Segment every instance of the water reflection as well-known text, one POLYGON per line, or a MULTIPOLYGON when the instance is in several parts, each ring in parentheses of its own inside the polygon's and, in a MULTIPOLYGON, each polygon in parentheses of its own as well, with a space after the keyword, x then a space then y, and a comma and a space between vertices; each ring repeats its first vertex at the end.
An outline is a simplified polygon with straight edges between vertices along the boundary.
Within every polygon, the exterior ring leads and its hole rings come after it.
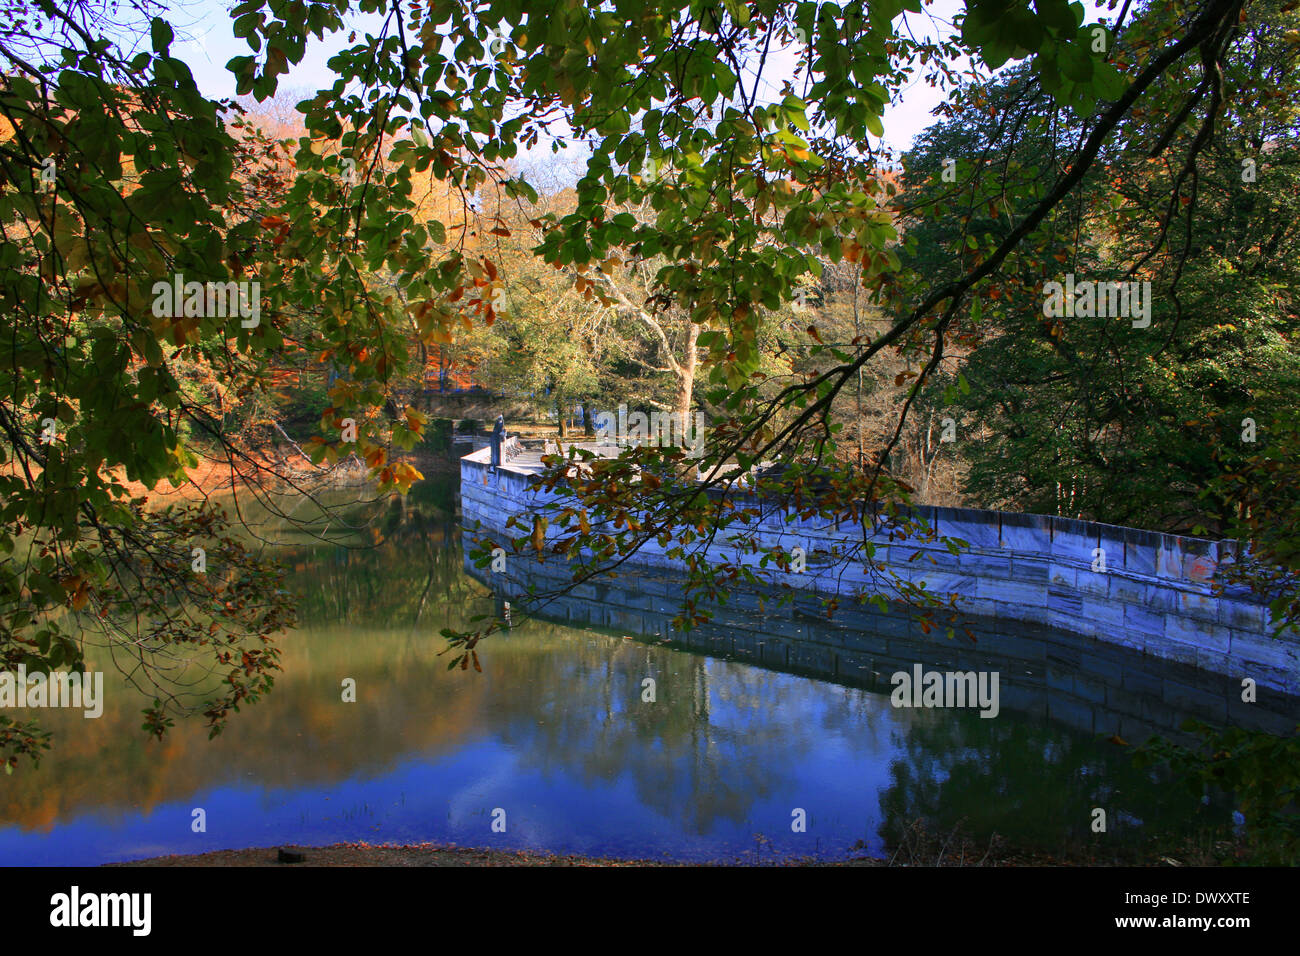
MULTIPOLYGON (((512 560, 501 574, 476 568, 467 558, 465 572, 495 590, 500 602, 512 601, 516 618, 526 612, 567 623, 610 628, 652 639, 658 638, 724 658, 754 661, 766 668, 807 675, 890 694, 892 674, 921 665, 924 670, 998 672, 1001 707, 1093 734, 1140 741, 1154 735, 1191 740, 1181 730, 1188 718, 1288 735, 1300 721, 1300 699, 1270 690, 1251 703, 1242 702, 1240 680, 1037 625, 968 617, 964 622, 973 639, 947 637, 942 628, 924 626, 903 611, 843 606, 828 620, 818 595, 797 592, 789 604, 776 601, 777 591, 733 590, 726 605, 712 605, 713 620, 688 632, 673 632, 669 622, 681 610, 681 578, 660 569, 626 566, 618 579, 598 579, 561 593, 572 572, 561 560, 512 560)), ((466 531, 462 538, 467 555, 478 535, 466 531)))
MULTIPOLYGON (((483 673, 447 671, 440 628, 466 628, 472 616, 493 611, 495 595, 464 572, 458 530, 437 502, 376 503, 340 544, 295 545, 287 554, 302 599, 302 628, 284 640, 284 673, 267 699, 234 718, 224 734, 210 742, 199 723, 179 723, 163 743, 147 740, 139 729, 142 701, 108 673, 104 717, 94 721, 52 711, 43 723, 56 734, 56 749, 35 772, 24 771, 0 782, 0 863, 87 863, 251 845, 445 841, 466 845, 545 848, 553 851, 684 858, 752 858, 758 834, 770 841, 763 854, 843 853, 859 840, 880 851, 884 839, 918 813, 942 822, 968 818, 974 831, 1050 842, 1085 833, 1090 806, 1113 807, 1112 820, 1145 821, 1149 828, 1182 830, 1217 812, 1131 768, 1123 751, 1062 723, 1006 710, 994 721, 969 713, 894 710, 882 692, 662 645, 625 640, 623 632, 534 619, 480 647, 483 673), (808 812, 808 833, 790 831, 795 808, 808 812), (207 832, 191 832, 192 809, 206 810, 207 832), (341 702, 341 681, 356 680, 356 703, 341 702), (492 813, 506 810, 507 831, 492 833, 492 813), (655 703, 641 700, 646 677, 655 679, 655 703)), ((607 594, 602 613, 624 612, 607 594)))

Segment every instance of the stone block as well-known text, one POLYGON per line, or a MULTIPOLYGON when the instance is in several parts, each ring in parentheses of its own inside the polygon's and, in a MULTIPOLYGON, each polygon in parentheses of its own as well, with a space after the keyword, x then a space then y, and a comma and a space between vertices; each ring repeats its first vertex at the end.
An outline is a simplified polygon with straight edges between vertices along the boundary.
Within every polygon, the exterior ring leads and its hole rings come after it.
POLYGON ((1164 731, 1178 729, 1186 718, 1186 714, 1171 706, 1162 699, 1154 697, 1147 697, 1142 699, 1142 710, 1139 717, 1143 720, 1152 724, 1164 731))
POLYGON ((825 676, 831 676, 834 668, 835 653, 829 648, 814 644, 799 643, 790 647, 788 657, 789 666, 801 669, 825 676))
MULTIPOLYGON (((1030 606, 1004 602, 992 602, 992 609, 986 612, 1001 620, 1023 624, 1038 625, 1050 625, 1052 612, 1048 606, 1030 606)), ((986 613, 985 609, 981 602, 977 600, 971 602, 969 606, 972 613, 986 613)))
POLYGON ((1091 638, 1095 636, 1088 621, 1081 618, 1078 614, 1066 613, 1056 609, 1050 609, 1045 623, 1050 627, 1075 635, 1091 638))
POLYGON ((1094 625, 1094 632, 1103 640, 1107 635, 1125 631, 1125 605, 1113 602, 1106 598, 1098 598, 1088 595, 1083 595, 1081 603, 1081 615, 1094 625))
POLYGON ((1009 569, 1009 577, 1016 581, 1035 584, 1047 584, 1050 579, 1049 575, 1050 565, 1047 561, 1034 557, 1022 558, 1018 556, 1008 559, 1009 569))
POLYGON ((837 656, 838 677, 843 680, 857 681, 869 684, 876 684, 879 676, 875 674, 874 663, 870 656, 852 652, 840 651, 837 656))
POLYGON ((1013 560, 1011 556, 1003 553, 984 551, 971 551, 962 553, 957 564, 963 571, 983 577, 1032 581, 1032 577, 1018 577, 1013 570, 1013 560))
POLYGON ((1167 641, 1190 645, 1195 648, 1201 648, 1218 651, 1227 654, 1231 648, 1231 631, 1214 622, 1171 614, 1165 616, 1165 637, 1167 641))
POLYGON ((1218 622, 1235 630, 1241 630, 1251 633, 1263 633, 1265 625, 1265 607, 1238 599, 1227 597, 1221 597, 1218 602, 1218 622))
MULTIPOLYGON (((1235 659, 1244 663, 1263 663, 1280 669, 1300 673, 1300 646, 1293 642, 1285 639, 1276 639, 1266 634, 1240 631, 1234 629, 1230 631, 1231 639, 1231 654, 1235 659)), ((1253 676, 1248 673, 1242 676, 1253 676)))
POLYGON ((1134 605, 1142 605, 1145 601, 1147 584, 1139 579, 1131 578, 1124 574, 1114 573, 1107 575, 1108 595, 1113 601, 1134 605))
POLYGON ((1124 543, 1124 569, 1133 573, 1152 576, 1156 574, 1157 555, 1161 545, 1163 536, 1159 533, 1137 529, 1125 528, 1122 535, 1124 543))
POLYGON ((1233 655, 1212 649, 1204 648, 1198 648, 1197 652, 1196 665, 1199 670, 1207 674, 1217 674, 1228 675, 1234 673, 1237 668, 1233 655))
POLYGON ((1178 604, 1178 612, 1180 616, 1219 625, 1219 613, 1218 600, 1212 595, 1189 589, 1179 589, 1176 593, 1178 604))
POLYGON ((1052 539, 1051 552, 1053 558, 1067 562, 1091 566, 1094 559, 1093 551, 1098 545, 1099 536, 1098 527, 1088 522, 1054 516, 1051 520, 1052 539))
POLYGON ((957 574, 932 571, 911 578, 918 585, 924 584, 927 590, 942 596, 954 593, 964 596, 975 596, 977 578, 967 574, 957 574))
POLYGON ((1105 549, 1108 568, 1113 571, 1120 570, 1125 570, 1126 546, 1124 534, 1126 528, 1105 524, 1097 524, 1098 534, 1098 546, 1105 549))
POLYGON ((1204 587, 1209 587, 1214 581, 1218 567, 1218 563, 1212 553, 1205 553, 1206 550, 1215 548, 1213 543, 1201 542, 1201 550, 1188 552, 1185 556, 1184 567, 1184 578, 1194 584, 1204 587))
POLYGON ((1249 704, 1241 702, 1238 695, 1229 700, 1229 718, 1234 724, 1247 727, 1280 736, 1290 736, 1300 731, 1300 717, 1293 713, 1283 713, 1262 707, 1261 703, 1249 704))
POLYGON ((1083 607, 1083 597, 1072 587, 1049 586, 1047 593, 1047 605, 1049 609, 1058 614, 1076 618, 1081 615, 1083 607))
POLYGON ((1180 536, 1166 534, 1161 536, 1161 543, 1156 553, 1156 576, 1172 580, 1181 580, 1185 578, 1184 567, 1185 556, 1184 551, 1185 539, 1180 536))
POLYGON ((1009 580, 978 579, 974 595, 983 599, 1039 607, 1047 606, 1048 601, 1047 590, 1042 584, 1009 580))
POLYGON ((1146 653, 1162 660, 1177 662, 1192 667, 1196 666, 1197 645, 1190 643, 1167 639, 1149 642, 1146 648, 1146 653))
POLYGON ((889 613, 877 613, 872 615, 867 623, 870 634, 883 638, 898 637, 905 637, 910 633, 911 625, 908 615, 902 609, 889 613))
POLYGON ((1081 572, 1077 566, 1069 563, 1053 561, 1048 564, 1048 581, 1053 590, 1067 590, 1071 593, 1076 592, 1079 577, 1081 573, 1092 573, 1090 572, 1081 572))
POLYGON ((1004 513, 1001 518, 1001 547, 1016 555, 1041 554, 1046 555, 1051 553, 1051 518, 1045 516, 1024 514, 1004 513))
POLYGON ((1088 569, 1078 569, 1075 580, 1075 588, 1082 595, 1094 599, 1110 600, 1110 580, 1112 576, 1110 572, 1095 572, 1088 569))
POLYGON ((1001 539, 999 514, 995 512, 981 511, 970 509, 942 508, 936 510, 937 531, 942 536, 965 540, 971 547, 993 549, 1000 547, 1001 539))
POLYGON ((1124 628, 1132 633, 1140 635, 1145 639, 1162 638, 1165 630, 1165 615, 1163 611, 1152 610, 1147 607, 1133 604, 1125 604, 1124 609, 1124 628))
POLYGON ((1296 674, 1293 668, 1281 668, 1270 664, 1258 662, 1247 662, 1243 669, 1243 676, 1247 676, 1256 680, 1258 687, 1290 694, 1296 696, 1298 690, 1296 674))
POLYGON ((1178 589, 1166 583, 1148 584, 1145 593, 1145 605, 1150 609, 1165 615, 1177 614, 1180 609, 1180 598, 1178 589))

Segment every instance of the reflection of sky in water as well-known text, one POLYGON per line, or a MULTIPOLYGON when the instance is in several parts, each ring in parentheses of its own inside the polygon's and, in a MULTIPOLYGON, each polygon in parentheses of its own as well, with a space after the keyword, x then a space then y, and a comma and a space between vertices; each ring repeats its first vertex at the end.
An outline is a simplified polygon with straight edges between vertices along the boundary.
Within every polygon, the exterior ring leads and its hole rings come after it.
POLYGON ((83 864, 248 846, 437 842, 649 858, 754 859, 757 834, 769 841, 759 855, 842 854, 859 841, 880 853, 882 830, 921 814, 1028 841, 1083 837, 1100 792, 1115 805, 1111 816, 1185 829, 1199 800, 1178 801, 1156 777, 1134 771, 1124 753, 1083 733, 1005 710, 995 721, 950 711, 895 711, 888 696, 539 621, 482 644, 483 674, 447 672, 438 630, 490 609, 490 601, 461 573, 459 549, 439 543, 423 555, 409 547, 311 563, 303 627, 283 642, 285 671, 266 700, 234 716, 226 732, 210 742, 199 722, 180 721, 161 745, 139 732, 140 699, 116 688, 101 720, 82 722, 57 713, 42 722, 56 731, 55 748, 39 767, 0 780, 0 864, 83 864), (339 703, 341 678, 357 679, 358 703, 339 703), (207 833, 191 832, 191 809, 205 809, 207 833), (656 702, 642 703, 642 678, 656 678, 656 702), (795 807, 807 811, 807 833, 790 830, 795 807), (506 810, 507 833, 491 832, 493 809, 506 810))
MULTIPOLYGON (((302 787, 267 787, 251 781, 203 788, 186 799, 161 803, 146 811, 106 808, 67 817, 45 832, 10 826, 0 831, 0 860, 23 864, 89 864, 173 853, 194 853, 239 846, 344 842, 436 842, 648 857, 731 858, 754 848, 754 834, 762 833, 783 854, 842 849, 870 835, 879 810, 878 791, 889 785, 888 763, 902 754, 892 746, 878 747, 875 734, 855 735, 853 724, 836 723, 828 705, 853 694, 879 708, 884 699, 787 675, 762 675, 789 700, 778 712, 732 691, 733 700, 710 694, 708 720, 699 719, 701 745, 667 756, 660 740, 629 756, 630 767, 592 777, 580 751, 570 753, 574 766, 535 751, 528 726, 511 716, 499 734, 475 732, 447 757, 423 757, 417 752, 386 772, 302 787), (679 767, 658 781, 667 789, 646 794, 647 776, 667 758, 679 767), (792 809, 807 811, 808 833, 791 833, 792 809), (507 833, 491 832, 492 813, 497 806, 506 810, 507 833), (191 810, 205 809, 207 833, 191 832, 191 810), (748 741, 773 741, 773 746, 755 751, 748 741), (756 776, 763 781, 763 793, 751 790, 756 776), (792 750, 790 740, 816 744, 792 750)), ((715 661, 705 664, 707 675, 725 683, 727 672, 754 670, 745 665, 715 661)), ((604 713, 589 712, 580 719, 604 723, 604 713)), ((895 719, 886 704, 876 713, 890 723, 895 719)), ((601 637, 617 651, 623 642, 601 637)))

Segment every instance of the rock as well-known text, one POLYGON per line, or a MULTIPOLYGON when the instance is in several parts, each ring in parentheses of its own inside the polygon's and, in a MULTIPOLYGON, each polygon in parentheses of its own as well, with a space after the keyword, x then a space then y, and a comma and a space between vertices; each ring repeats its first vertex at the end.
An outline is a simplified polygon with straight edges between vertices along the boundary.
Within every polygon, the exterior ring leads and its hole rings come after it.
POLYGON ((278 855, 277 859, 279 863, 300 863, 305 861, 306 857, 305 852, 300 849, 291 847, 283 847, 278 849, 278 855))

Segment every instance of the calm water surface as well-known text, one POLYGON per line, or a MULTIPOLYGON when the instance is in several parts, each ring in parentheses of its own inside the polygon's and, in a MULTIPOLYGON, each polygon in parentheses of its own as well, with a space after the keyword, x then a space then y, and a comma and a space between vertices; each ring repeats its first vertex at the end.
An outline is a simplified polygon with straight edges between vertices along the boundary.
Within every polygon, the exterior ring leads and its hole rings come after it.
POLYGON ((343 544, 309 544, 300 534, 283 551, 302 599, 302 626, 282 640, 284 672, 269 697, 233 717, 225 733, 209 741, 200 721, 180 721, 162 743, 140 731, 142 700, 109 672, 105 713, 97 721, 48 710, 42 724, 55 732, 54 750, 39 766, 0 780, 0 864, 88 864, 239 847, 342 842, 434 842, 638 857, 763 860, 793 854, 841 855, 856 847, 884 853, 885 837, 916 817, 1049 847, 1089 836, 1090 807, 1109 807, 1112 839, 1189 830, 1220 815, 1151 771, 1135 772, 1124 750, 1063 723, 1006 709, 992 721, 967 712, 893 709, 886 694, 625 638, 619 633, 533 620, 481 646, 482 673, 447 671, 441 627, 460 627, 496 606, 487 589, 464 573, 458 530, 435 506, 417 501, 371 508, 378 516, 343 544), (356 680, 357 702, 341 702, 343 679, 356 680), (807 833, 790 829, 796 808, 807 812, 807 833), (641 701, 645 677, 656 680, 656 702, 641 701), (206 833, 191 830, 196 808, 206 813, 206 833), (493 814, 505 810, 506 833, 492 832, 493 814))

